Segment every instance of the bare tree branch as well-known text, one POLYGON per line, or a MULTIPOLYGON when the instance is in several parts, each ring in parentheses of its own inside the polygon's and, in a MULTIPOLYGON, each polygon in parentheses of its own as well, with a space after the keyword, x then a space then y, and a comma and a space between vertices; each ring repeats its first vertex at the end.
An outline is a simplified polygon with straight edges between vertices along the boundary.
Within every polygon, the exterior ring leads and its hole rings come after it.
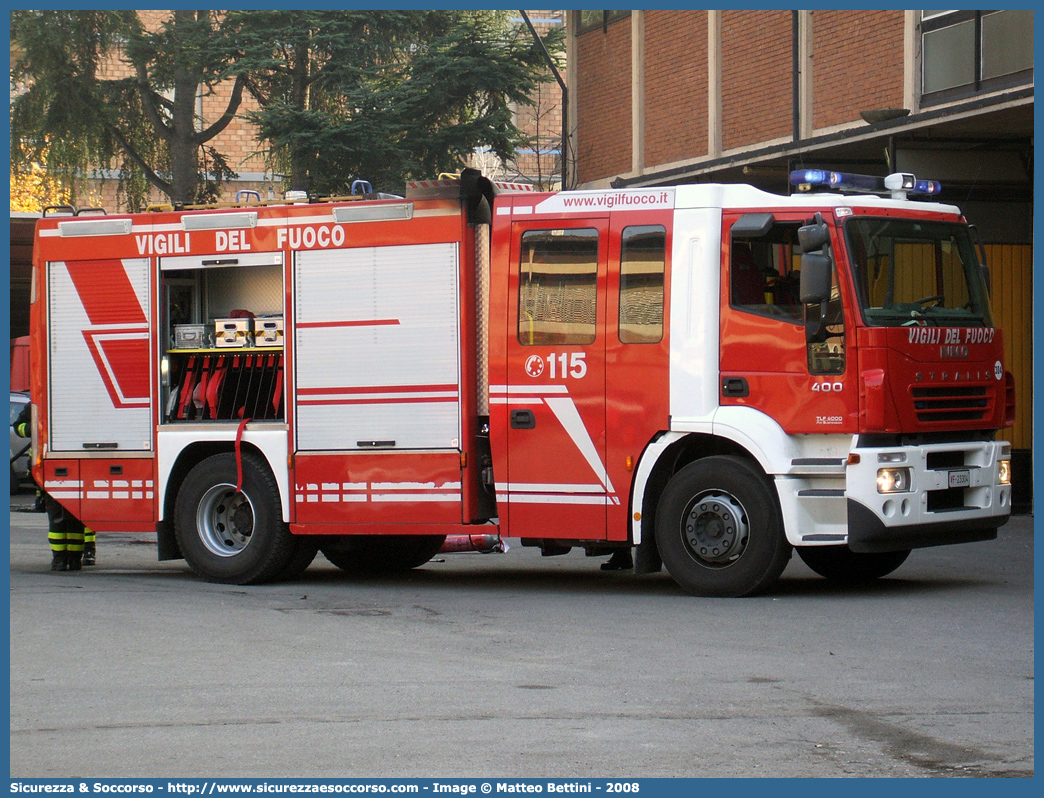
POLYGON ((131 160, 141 169, 149 183, 169 196, 171 189, 171 184, 159 176, 139 154, 134 146, 127 140, 119 129, 113 125, 106 123, 106 127, 126 155, 131 160))
POLYGON ((135 68, 136 74, 136 84, 145 114, 150 123, 156 131, 164 140, 168 141, 173 137, 174 131, 167 123, 156 104, 156 95, 152 90, 145 65, 137 64, 135 68))
POLYGON ((246 77, 240 73, 236 78, 230 99, 222 116, 211 125, 196 135, 195 140, 200 144, 210 140, 222 132, 231 122, 234 118, 242 101, 243 92, 246 85, 246 77))

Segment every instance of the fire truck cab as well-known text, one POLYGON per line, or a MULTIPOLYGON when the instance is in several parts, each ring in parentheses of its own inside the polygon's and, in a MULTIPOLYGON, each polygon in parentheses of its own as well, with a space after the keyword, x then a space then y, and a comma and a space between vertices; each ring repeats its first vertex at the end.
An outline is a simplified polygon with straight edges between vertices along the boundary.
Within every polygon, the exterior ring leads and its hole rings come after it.
POLYGON ((581 546, 592 555, 632 547, 638 574, 665 568, 682 587, 697 595, 745 595, 769 587, 795 549, 816 572, 837 580, 866 580, 894 571, 913 548, 991 538, 1010 513, 1010 452, 994 433, 1014 420, 1013 386, 1002 360, 1001 333, 992 324, 983 265, 959 209, 906 196, 937 187, 904 174, 873 183, 838 173, 801 173, 794 183, 813 189, 784 198, 742 185, 542 193, 502 188, 468 170, 459 179, 414 184, 404 197, 346 198, 116 216, 50 216, 37 224, 32 317, 35 476, 47 491, 96 531, 157 530, 160 559, 182 557, 206 579, 247 584, 300 574, 319 552, 344 569, 393 570, 421 566, 451 540, 516 538, 551 555, 581 546), (886 196, 825 193, 814 186, 884 192, 886 196))

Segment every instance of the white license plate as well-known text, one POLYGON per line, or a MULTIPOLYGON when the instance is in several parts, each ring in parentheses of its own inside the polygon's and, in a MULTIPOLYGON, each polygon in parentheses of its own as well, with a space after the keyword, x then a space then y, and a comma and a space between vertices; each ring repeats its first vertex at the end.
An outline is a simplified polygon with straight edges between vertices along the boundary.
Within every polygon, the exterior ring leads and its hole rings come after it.
POLYGON ((952 470, 948 472, 948 486, 951 488, 964 488, 970 486, 970 472, 966 469, 961 470, 952 470))

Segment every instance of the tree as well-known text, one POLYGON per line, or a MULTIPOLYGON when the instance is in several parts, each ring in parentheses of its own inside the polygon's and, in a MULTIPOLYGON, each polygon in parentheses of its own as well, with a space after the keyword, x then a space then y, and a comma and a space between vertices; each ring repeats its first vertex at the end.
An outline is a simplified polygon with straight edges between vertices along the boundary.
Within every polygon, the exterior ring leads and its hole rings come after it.
POLYGON ((221 179, 233 175, 221 153, 206 145, 232 121, 242 100, 246 76, 234 73, 233 52, 224 36, 222 20, 216 12, 175 10, 153 30, 147 29, 135 11, 11 11, 12 84, 21 90, 11 103, 11 160, 17 163, 39 161, 46 148, 48 168, 68 182, 92 169, 119 168, 130 206, 140 210, 150 185, 167 195, 177 205, 214 198, 221 179), (231 77, 234 82, 225 112, 207 128, 197 129, 196 101, 198 91, 211 92, 218 83, 231 77), (113 69, 120 62, 127 68, 113 69))
POLYGON ((344 193, 358 176, 378 186, 400 187, 405 179, 458 169, 477 145, 486 146, 506 159, 522 139, 512 119, 512 106, 526 104, 535 87, 547 81, 538 47, 524 30, 509 25, 505 11, 170 11, 156 25, 145 26, 140 11, 11 11, 12 85, 20 89, 11 105, 12 163, 36 162, 49 143, 48 167, 68 182, 95 169, 118 169, 131 209, 142 208, 151 185, 178 205, 215 199, 222 180, 234 176, 225 156, 209 143, 236 117, 248 86, 261 109, 248 115, 269 147, 270 162, 291 179, 291 185, 318 194, 344 193), (205 128, 195 110, 200 93, 212 94, 221 85, 230 92, 223 113, 205 128))
MULTIPOLYGON (((274 11, 228 12, 227 22, 242 44, 236 60, 261 108, 248 116, 258 125, 259 139, 268 142, 273 166, 290 176, 291 187, 319 194, 347 193, 354 178, 365 178, 376 186, 390 190, 400 189, 405 180, 459 169, 478 145, 487 147, 506 160, 523 139, 513 120, 512 105, 527 105, 536 87, 549 80, 537 45, 526 31, 509 24, 506 12, 453 10, 449 11, 274 11)), ((560 42, 553 36, 549 47, 560 51, 560 42)))

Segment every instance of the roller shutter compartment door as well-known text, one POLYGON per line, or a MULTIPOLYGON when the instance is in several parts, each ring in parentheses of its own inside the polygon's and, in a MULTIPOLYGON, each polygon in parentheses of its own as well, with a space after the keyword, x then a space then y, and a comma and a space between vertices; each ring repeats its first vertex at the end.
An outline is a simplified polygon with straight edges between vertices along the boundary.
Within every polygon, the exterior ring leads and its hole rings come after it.
POLYGON ((150 284, 149 259, 51 262, 48 271, 50 448, 52 452, 126 451, 148 451, 152 449, 152 364, 147 313, 150 284))
POLYGON ((295 335, 297 402, 297 447, 298 451, 377 450, 452 450, 460 447, 460 318, 457 244, 444 243, 298 252, 295 279, 295 335))

